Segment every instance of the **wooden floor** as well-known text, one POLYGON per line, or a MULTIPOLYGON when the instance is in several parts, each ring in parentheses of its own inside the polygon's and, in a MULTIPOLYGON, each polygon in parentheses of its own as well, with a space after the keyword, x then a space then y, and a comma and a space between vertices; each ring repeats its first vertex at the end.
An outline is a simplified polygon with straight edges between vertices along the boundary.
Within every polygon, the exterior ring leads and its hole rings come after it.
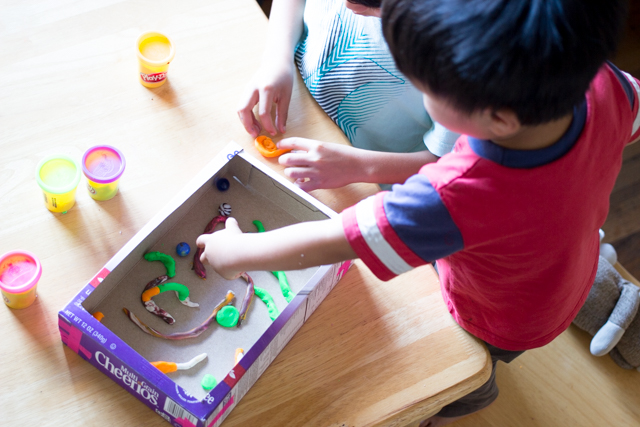
MULTIPOLYGON (((527 352, 508 365, 500 363, 497 369, 497 382, 501 392, 496 402, 486 409, 452 424, 458 427, 501 427, 505 426, 530 427, 561 427, 640 426, 640 372, 621 369, 607 356, 596 358, 589 353, 590 336, 573 325, 548 346, 527 352)), ((606 234, 605 241, 613 244, 617 251, 620 263, 636 278, 640 278, 640 142, 626 148, 622 169, 611 197, 610 213, 603 228, 606 234)), ((640 0, 635 0, 632 4, 629 28, 613 63, 640 79, 640 0)), ((268 11, 272 1, 264 0, 263 7, 268 11)))

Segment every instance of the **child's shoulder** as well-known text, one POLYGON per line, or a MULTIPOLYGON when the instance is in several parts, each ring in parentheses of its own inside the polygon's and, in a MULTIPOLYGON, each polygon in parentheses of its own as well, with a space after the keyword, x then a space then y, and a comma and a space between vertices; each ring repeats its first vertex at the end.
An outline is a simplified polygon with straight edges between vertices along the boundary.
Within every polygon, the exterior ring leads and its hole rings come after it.
POLYGON ((627 111, 633 111, 637 109, 638 97, 640 90, 638 80, 629 74, 621 70, 612 63, 606 62, 596 75, 589 89, 589 93, 597 96, 599 102, 607 102, 621 107, 627 111))
POLYGON ((468 176, 470 172, 482 158, 469 146, 469 137, 465 135, 461 135, 456 142, 452 151, 440 158, 437 162, 426 164, 421 168, 420 173, 428 177, 433 185, 437 188, 445 186, 462 177, 468 176))
POLYGON ((626 142, 633 141, 640 136, 640 110, 639 106, 640 94, 640 85, 639 80, 619 69, 613 64, 607 61, 599 71, 591 83, 587 96, 591 113, 589 118, 594 126, 603 127, 609 126, 612 132, 622 132, 621 136, 626 142))

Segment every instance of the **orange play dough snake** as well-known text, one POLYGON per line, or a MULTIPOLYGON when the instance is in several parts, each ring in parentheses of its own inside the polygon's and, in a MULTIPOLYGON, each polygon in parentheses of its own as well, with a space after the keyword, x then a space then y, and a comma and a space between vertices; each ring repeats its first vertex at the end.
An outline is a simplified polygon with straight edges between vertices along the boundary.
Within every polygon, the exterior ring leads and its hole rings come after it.
POLYGON ((275 143, 267 136, 262 135, 255 138, 255 146, 262 156, 270 158, 279 156, 292 150, 290 149, 278 149, 275 143))

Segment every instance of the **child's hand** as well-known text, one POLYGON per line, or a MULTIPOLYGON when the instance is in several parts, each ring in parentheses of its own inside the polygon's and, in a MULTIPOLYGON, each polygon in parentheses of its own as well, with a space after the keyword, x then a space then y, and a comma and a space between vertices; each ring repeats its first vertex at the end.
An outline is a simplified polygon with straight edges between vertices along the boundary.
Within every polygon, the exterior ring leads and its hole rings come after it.
POLYGON ((239 227, 236 218, 229 217, 226 221, 225 225, 225 229, 217 231, 211 234, 203 234, 198 237, 196 243, 198 248, 204 248, 203 252, 200 258, 201 262, 210 264, 219 275, 228 280, 232 280, 238 278, 242 272, 233 269, 231 262, 234 258, 232 247, 237 247, 238 240, 243 234, 239 227))
POLYGON ((244 98, 239 107, 237 112, 240 119, 247 132, 255 139, 260 133, 262 124, 265 130, 273 136, 279 131, 284 134, 286 130, 286 123, 293 85, 294 67, 293 62, 279 64, 275 62, 263 64, 254 75, 245 93, 244 98), (271 115, 271 110, 274 103, 276 104, 276 125, 274 126, 271 115), (260 121, 254 116, 253 109, 259 102, 258 114, 260 121))
POLYGON ((301 138, 288 138, 280 141, 277 145, 281 149, 292 149, 296 151, 279 156, 279 163, 286 167, 284 174, 289 177, 296 179, 295 183, 303 190, 310 191, 317 189, 325 189, 338 188, 357 181, 358 174, 362 171, 358 161, 358 152, 363 151, 350 146, 301 138))

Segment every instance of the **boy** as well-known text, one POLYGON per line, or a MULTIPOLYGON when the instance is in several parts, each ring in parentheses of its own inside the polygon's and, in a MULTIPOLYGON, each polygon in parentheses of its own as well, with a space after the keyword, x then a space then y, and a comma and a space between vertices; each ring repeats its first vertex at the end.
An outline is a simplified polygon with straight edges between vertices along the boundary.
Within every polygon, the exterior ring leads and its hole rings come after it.
POLYGON ((447 127, 464 135, 457 141, 454 152, 427 166, 405 182, 345 210, 337 220, 298 224, 263 234, 242 234, 235 221, 227 222, 227 229, 198 239, 206 258, 223 277, 234 278, 243 270, 286 270, 336 262, 358 256, 383 281, 436 259, 443 297, 454 319, 462 328, 486 342, 495 367, 489 381, 479 389, 445 407, 421 426, 441 426, 488 406, 496 399, 495 366, 497 360, 510 361, 526 350, 546 345, 567 328, 586 299, 598 266, 599 230, 607 215, 609 196, 621 165, 623 148, 640 137, 640 82, 604 61, 614 52, 624 23, 626 4, 620 0, 542 0, 530 3, 502 0, 384 0, 382 19, 384 34, 399 69, 424 93, 424 106, 433 117, 447 127))
MULTIPOLYGON (((336 174, 322 166, 344 163, 352 166, 351 159, 367 164, 369 169, 378 161, 384 167, 391 151, 403 161, 399 170, 412 170, 397 180, 368 181, 386 184, 404 181, 422 166, 450 152, 458 135, 450 132, 432 121, 422 106, 421 93, 397 69, 382 35, 380 19, 380 0, 275 0, 270 13, 267 45, 262 61, 249 85, 237 113, 246 129, 254 138, 263 130, 274 136, 279 131, 284 134, 293 84, 294 64, 298 67, 305 84, 318 104, 343 131, 353 146, 325 143, 321 145, 315 141, 285 140, 283 146, 297 150, 297 154, 280 157, 280 162, 287 166, 286 175, 299 177, 298 185, 305 190, 339 187, 355 181, 368 180, 366 176, 353 176, 345 172, 336 174), (275 126, 271 116, 272 104, 276 109, 275 126), (257 118, 253 111, 255 104, 259 104, 257 118)), ((375 171, 369 174, 382 178, 382 174, 375 171)))

